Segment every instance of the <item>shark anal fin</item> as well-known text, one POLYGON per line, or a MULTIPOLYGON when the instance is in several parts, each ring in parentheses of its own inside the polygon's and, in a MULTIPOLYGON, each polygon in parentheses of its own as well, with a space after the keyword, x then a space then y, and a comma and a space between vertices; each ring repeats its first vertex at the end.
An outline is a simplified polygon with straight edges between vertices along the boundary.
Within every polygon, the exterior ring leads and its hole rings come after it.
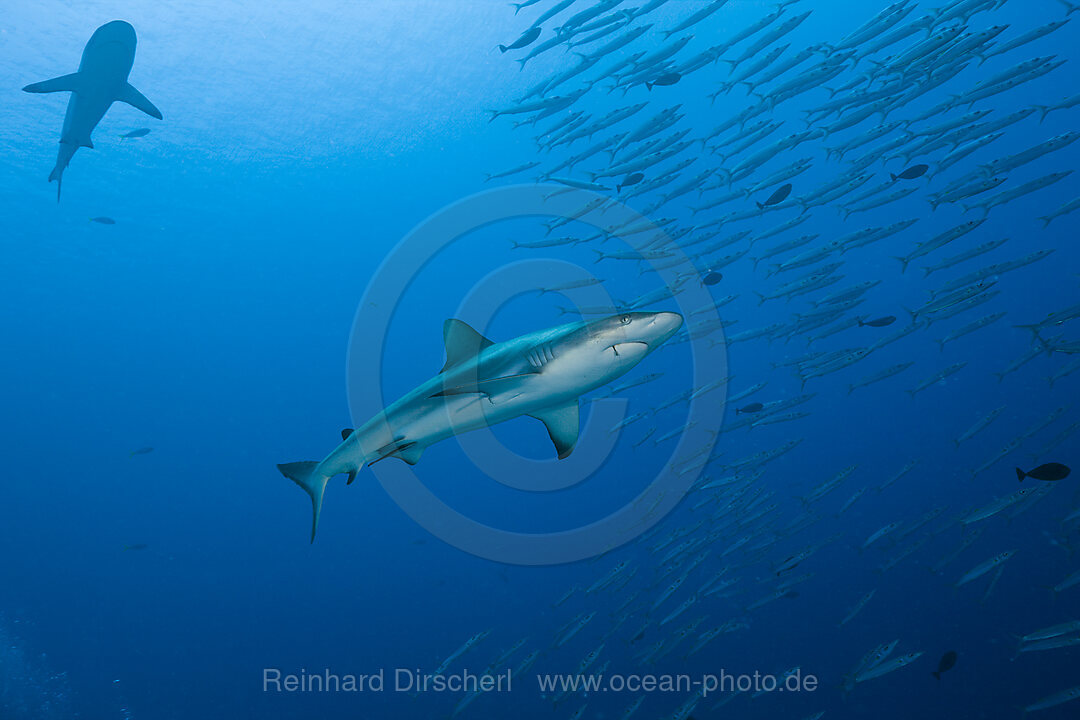
POLYGON ((429 397, 442 397, 467 394, 479 394, 489 396, 498 394, 507 391, 517 382, 538 374, 534 373, 525 373, 488 379, 453 387, 445 388, 429 397))
POLYGON ((125 83, 116 99, 122 102, 126 103, 147 114, 158 119, 163 119, 162 114, 158 108, 133 86, 129 83, 125 83))
POLYGON ((563 459, 570 455, 576 444, 579 433, 579 410, 577 398, 562 406, 550 408, 531 414, 531 416, 543 422, 557 451, 559 459, 563 459))
POLYGON ((447 358, 441 372, 473 359, 484 349, 494 344, 466 323, 456 319, 447 319, 444 324, 443 332, 447 358))
POLYGON ((70 74, 31 84, 24 87, 23 91, 31 93, 76 92, 80 90, 82 79, 79 73, 70 74))

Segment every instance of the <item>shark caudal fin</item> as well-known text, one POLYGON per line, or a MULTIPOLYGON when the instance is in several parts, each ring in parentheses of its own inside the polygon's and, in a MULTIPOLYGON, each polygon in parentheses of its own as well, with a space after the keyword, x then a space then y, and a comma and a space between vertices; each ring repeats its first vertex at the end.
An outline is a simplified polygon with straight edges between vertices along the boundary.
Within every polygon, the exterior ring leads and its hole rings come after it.
POLYGON ((61 194, 62 184, 62 175, 79 146, 74 144, 61 142, 60 145, 56 163, 48 178, 48 182, 57 181, 58 185, 57 192, 57 202, 59 203, 61 194))
POLYGON ((312 499, 313 517, 311 540, 313 544, 320 517, 324 491, 330 476, 325 475, 317 470, 320 463, 313 461, 303 461, 277 465, 283 475, 294 482, 306 491, 312 499))

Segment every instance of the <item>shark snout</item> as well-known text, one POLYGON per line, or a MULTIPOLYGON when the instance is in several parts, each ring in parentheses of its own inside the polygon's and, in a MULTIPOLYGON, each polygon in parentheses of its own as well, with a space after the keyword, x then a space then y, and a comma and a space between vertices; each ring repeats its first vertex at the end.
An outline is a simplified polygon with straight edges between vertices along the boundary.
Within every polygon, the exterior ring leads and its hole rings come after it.
POLYGON ((648 322, 648 329, 646 341, 649 345, 653 349, 664 343, 680 330, 684 321, 680 314, 672 312, 659 312, 652 315, 648 322))

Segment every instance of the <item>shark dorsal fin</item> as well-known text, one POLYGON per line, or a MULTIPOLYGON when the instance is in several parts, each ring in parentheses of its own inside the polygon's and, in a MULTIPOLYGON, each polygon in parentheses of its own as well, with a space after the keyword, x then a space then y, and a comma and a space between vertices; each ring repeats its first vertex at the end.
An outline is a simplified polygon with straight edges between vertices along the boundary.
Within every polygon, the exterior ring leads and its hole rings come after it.
POLYGON ((577 398, 564 405, 546 409, 531 414, 531 416, 543 422, 557 451, 559 459, 563 459, 570 455, 576 444, 579 432, 579 410, 577 398))
POLYGON ((466 323, 456 319, 447 319, 444 324, 443 332, 447 358, 445 364, 440 372, 444 372, 449 369, 472 359, 484 349, 494 344, 466 323))

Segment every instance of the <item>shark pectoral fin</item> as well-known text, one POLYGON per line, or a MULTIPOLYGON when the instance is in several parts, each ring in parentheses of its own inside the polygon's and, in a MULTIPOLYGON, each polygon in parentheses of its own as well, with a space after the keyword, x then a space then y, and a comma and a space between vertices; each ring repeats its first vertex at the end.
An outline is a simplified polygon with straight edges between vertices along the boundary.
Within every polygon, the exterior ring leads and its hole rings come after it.
POLYGON ((570 455, 576 444, 579 433, 579 407, 576 397, 568 404, 558 407, 550 408, 531 414, 531 416, 543 422, 557 451, 559 459, 563 459, 570 455))
POLYGON ((318 472, 319 463, 314 461, 302 461, 277 465, 279 471, 286 477, 294 482, 306 491, 311 498, 313 507, 313 519, 311 540, 313 544, 321 513, 321 509, 324 493, 329 477, 318 472))
POLYGON ((119 93, 117 100, 128 104, 157 119, 164 119, 159 109, 140 92, 129 83, 126 83, 119 93))
POLYGON ((31 84, 24 87, 23 91, 31 93, 76 92, 81 88, 81 77, 79 73, 74 73, 31 84))
POLYGON ((490 396, 509 391, 514 384, 519 382, 523 379, 536 375, 538 373, 525 373, 482 380, 464 385, 447 388, 430 396, 431 397, 442 397, 467 394, 478 394, 490 396))
POLYGON ((441 372, 473 359, 484 349, 494 344, 466 323, 456 319, 447 319, 444 324, 443 333, 447 358, 441 372))

